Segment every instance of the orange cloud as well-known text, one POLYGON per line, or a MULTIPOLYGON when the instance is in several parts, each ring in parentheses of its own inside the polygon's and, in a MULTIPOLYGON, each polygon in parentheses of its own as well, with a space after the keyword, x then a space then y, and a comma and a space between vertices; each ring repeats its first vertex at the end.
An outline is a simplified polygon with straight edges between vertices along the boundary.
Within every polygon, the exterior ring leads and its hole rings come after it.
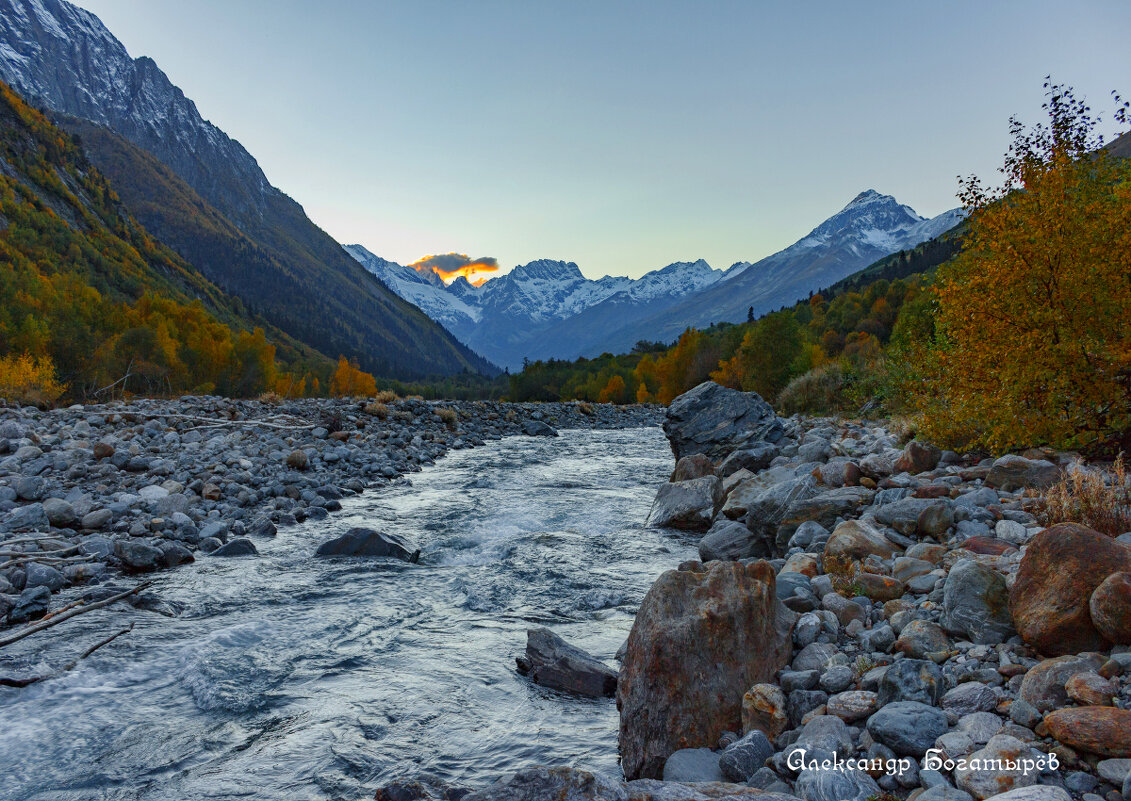
POLYGON ((408 266, 422 273, 434 272, 448 285, 462 275, 475 286, 480 286, 490 278, 490 273, 496 272, 499 268, 497 260, 490 257, 473 259, 464 254, 449 253, 426 256, 408 266))

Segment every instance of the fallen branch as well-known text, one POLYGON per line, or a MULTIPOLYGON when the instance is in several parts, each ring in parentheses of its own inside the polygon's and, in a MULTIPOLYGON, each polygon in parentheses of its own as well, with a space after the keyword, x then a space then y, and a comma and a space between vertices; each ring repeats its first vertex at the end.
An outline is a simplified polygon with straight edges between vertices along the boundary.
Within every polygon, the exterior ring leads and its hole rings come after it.
POLYGON ((57 535, 45 535, 34 537, 26 537, 0 542, 0 546, 6 547, 18 544, 35 543, 46 541, 58 541, 66 539, 57 535))
MULTIPOLYGON (((76 550, 82 547, 81 544, 49 551, 32 552, 22 551, 0 551, 0 557, 24 558, 25 557, 42 555, 54 558, 62 558, 54 556, 76 550)), ((3 543, 4 546, 9 543, 3 543)))
POLYGON ((38 682, 53 678, 76 667, 80 661, 88 657, 96 651, 123 635, 133 630, 135 624, 131 622, 129 626, 105 638, 87 649, 75 659, 66 664, 61 670, 47 674, 22 678, 12 678, 0 677, 0 686, 19 687, 25 687, 38 682))
POLYGON ((54 626, 77 615, 105 607, 136 593, 150 586, 154 582, 146 581, 130 590, 125 591, 100 601, 77 607, 56 615, 45 621, 30 625, 21 630, 0 639, 0 647, 6 646, 38 632, 54 626))
POLYGON ((65 557, 51 557, 43 555, 32 554, 22 558, 15 558, 0 564, 0 568, 14 567, 23 564, 34 562, 50 566, 76 564, 90 561, 96 558, 92 555, 65 557))
POLYGON ((209 418, 189 415, 131 412, 137 416, 152 419, 175 419, 201 423, 197 428, 217 428, 231 426, 257 426, 285 430, 310 430, 316 428, 319 424, 304 424, 292 423, 284 424, 258 420, 225 420, 217 418, 209 418))

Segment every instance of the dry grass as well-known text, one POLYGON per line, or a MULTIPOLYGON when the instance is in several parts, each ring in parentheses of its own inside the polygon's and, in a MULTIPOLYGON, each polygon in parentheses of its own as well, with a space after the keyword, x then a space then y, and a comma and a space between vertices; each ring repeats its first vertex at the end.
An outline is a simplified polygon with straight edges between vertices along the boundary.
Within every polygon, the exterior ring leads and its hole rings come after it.
POLYGON ((1091 470, 1074 469, 1069 471, 1059 483, 1047 489, 1039 499, 1036 516, 1043 525, 1048 526, 1064 522, 1073 522, 1085 525, 1099 532, 1113 537, 1131 531, 1131 493, 1121 452, 1113 463, 1111 471, 1091 470))
POLYGON ((382 420, 388 419, 389 413, 389 408, 384 402, 375 401, 367 404, 364 408, 365 413, 376 417, 382 420))
POLYGON ((374 397, 374 402, 381 404, 389 404, 399 399, 398 395, 394 392, 390 390, 384 390, 377 393, 374 397))
POLYGON ((454 430, 458 422, 459 416, 455 409, 445 407, 437 409, 435 413, 448 428, 454 430))
POLYGON ((825 574, 829 576, 835 592, 847 598, 855 597, 862 594, 862 590, 855 580, 858 570, 857 562, 847 557, 828 554, 823 557, 822 564, 825 574))
POLYGON ((279 405, 284 398, 276 392, 272 391, 262 393, 257 399, 259 402, 271 405, 279 405))
POLYGON ((596 411, 593 405, 587 402, 579 402, 576 407, 580 413, 589 416, 593 416, 596 411))

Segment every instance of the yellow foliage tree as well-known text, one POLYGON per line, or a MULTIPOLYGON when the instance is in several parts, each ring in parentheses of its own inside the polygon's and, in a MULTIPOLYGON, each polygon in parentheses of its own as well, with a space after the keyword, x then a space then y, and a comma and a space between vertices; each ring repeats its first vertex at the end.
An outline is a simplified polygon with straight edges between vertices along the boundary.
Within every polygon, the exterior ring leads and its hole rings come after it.
POLYGON ((23 404, 42 406, 51 404, 62 395, 65 387, 57 380, 53 361, 47 356, 35 358, 25 353, 9 355, 0 359, 0 397, 23 404))
MULTIPOLYGON (((941 270, 937 287, 936 337, 908 388, 923 431, 941 444, 984 447, 995 453, 1031 444, 1093 448, 1127 439, 1131 430, 1131 191, 1131 163, 1101 151, 1095 132, 1096 119, 1070 89, 1046 82, 1048 124, 1029 129, 1011 119, 1012 142, 1004 163, 1005 185, 986 191, 974 177, 965 181, 960 196, 970 215, 970 230, 964 251, 941 270)), ((1128 123, 1127 103, 1115 115, 1122 124, 1128 123)))
POLYGON ((614 374, 609 380, 604 388, 599 392, 598 399, 599 403, 626 403, 628 395, 626 384, 622 376, 618 374, 614 374))
POLYGON ((375 376, 360 370, 356 362, 352 363, 340 355, 337 367, 331 378, 330 389, 330 395, 338 397, 371 396, 377 393, 375 376))

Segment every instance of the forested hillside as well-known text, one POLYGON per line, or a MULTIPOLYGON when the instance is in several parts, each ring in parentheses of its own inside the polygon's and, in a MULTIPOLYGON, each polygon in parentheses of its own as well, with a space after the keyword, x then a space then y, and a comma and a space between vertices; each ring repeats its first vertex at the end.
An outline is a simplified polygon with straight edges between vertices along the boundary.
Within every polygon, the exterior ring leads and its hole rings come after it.
POLYGON ((7 85, 0 83, 0 358, 24 355, 54 366, 58 379, 78 397, 120 381, 116 389, 159 394, 198 391, 245 395, 276 389, 276 357, 287 369, 329 375, 327 359, 253 317, 239 301, 225 294, 166 246, 152 237, 128 215, 110 184, 87 161, 78 143, 25 103, 7 85))

